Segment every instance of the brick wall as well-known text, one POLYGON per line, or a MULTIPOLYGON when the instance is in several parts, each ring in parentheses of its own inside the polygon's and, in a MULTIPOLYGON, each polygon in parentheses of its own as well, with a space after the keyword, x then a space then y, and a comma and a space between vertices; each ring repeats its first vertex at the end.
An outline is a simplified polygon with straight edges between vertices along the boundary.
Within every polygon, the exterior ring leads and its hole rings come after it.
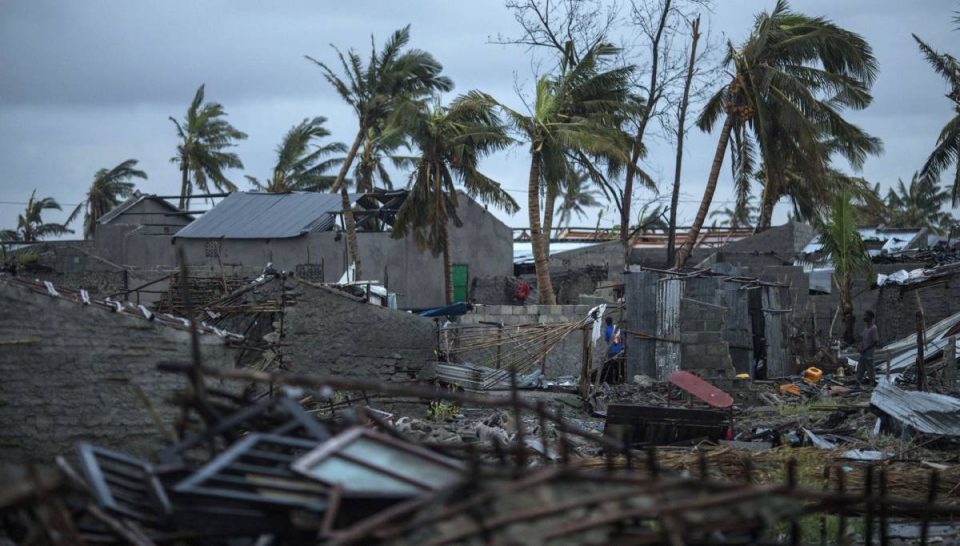
MULTIPOLYGON (((157 372, 154 366, 161 361, 190 361, 190 341, 188 332, 138 318, 39 294, 0 279, 0 408, 0 463, 49 462, 53 456, 72 450, 76 442, 83 440, 142 456, 149 455, 162 445, 162 437, 141 397, 142 391, 164 423, 171 424, 178 411, 165 400, 186 385, 181 375, 157 372)), ((205 364, 232 367, 236 349, 227 346, 222 338, 212 335, 200 335, 205 364)))
POLYGON ((433 320, 402 311, 367 304, 356 298, 328 288, 316 287, 300 282, 295 305, 289 306, 285 317, 284 364, 294 372, 362 376, 385 380, 408 381, 414 379, 427 362, 435 361, 436 325, 433 320))
MULTIPOLYGON (((592 307, 588 305, 529 305, 523 306, 501 305, 479 305, 474 312, 463 316, 460 321, 467 326, 484 322, 502 322, 505 326, 516 325, 547 324, 579 321, 585 317, 592 307)), ((570 375, 579 376, 582 364, 582 334, 576 331, 567 336, 549 352, 546 362, 546 377, 555 378, 562 375, 570 375)), ((606 358, 606 343, 602 341, 592 351, 593 367, 601 364, 606 358)), ((612 313, 616 321, 618 314, 616 309, 608 307, 608 314, 612 313)))

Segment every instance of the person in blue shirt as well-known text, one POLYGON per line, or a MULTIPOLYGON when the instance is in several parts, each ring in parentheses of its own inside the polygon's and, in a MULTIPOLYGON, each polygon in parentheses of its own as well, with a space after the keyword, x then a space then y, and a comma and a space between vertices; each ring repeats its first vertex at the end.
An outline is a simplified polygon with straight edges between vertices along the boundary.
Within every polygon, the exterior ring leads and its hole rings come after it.
POLYGON ((624 370, 622 354, 623 348, 621 337, 614 324, 612 316, 608 316, 604 319, 606 325, 604 335, 604 340, 608 343, 607 359, 602 368, 600 381, 610 383, 619 383, 623 382, 624 370))

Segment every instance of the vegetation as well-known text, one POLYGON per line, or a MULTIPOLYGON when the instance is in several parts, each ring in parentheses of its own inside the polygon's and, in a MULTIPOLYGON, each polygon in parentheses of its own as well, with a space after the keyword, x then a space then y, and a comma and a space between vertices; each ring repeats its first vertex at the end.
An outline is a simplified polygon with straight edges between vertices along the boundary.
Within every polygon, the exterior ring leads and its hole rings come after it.
POLYGON ((358 193, 373 192, 379 187, 390 189, 394 188, 393 180, 388 169, 388 165, 398 169, 416 167, 416 158, 406 155, 396 154, 402 148, 409 151, 410 147, 406 134, 401 128, 394 125, 390 125, 378 131, 370 130, 364 140, 363 147, 356 160, 355 175, 356 184, 355 188, 358 193))
POLYGON ((956 168, 953 178, 952 189, 952 202, 955 207, 960 201, 960 135, 960 62, 952 55, 938 52, 928 45, 915 35, 913 36, 925 58, 935 71, 947 81, 951 91, 945 96, 952 102, 955 115, 948 121, 939 134, 936 145, 920 171, 920 176, 932 183, 937 183, 942 173, 955 164, 956 168))
POLYGON ((832 153, 840 154, 856 166, 861 165, 867 154, 880 152, 880 143, 840 116, 841 108, 863 109, 872 101, 868 90, 876 75, 877 65, 870 46, 858 35, 843 29, 825 19, 792 12, 785 0, 779 0, 772 12, 759 14, 749 38, 738 50, 728 43, 725 63, 732 76, 708 101, 698 120, 701 130, 710 131, 722 117, 723 123, 703 199, 692 228, 678 254, 675 265, 682 268, 698 238, 717 185, 721 166, 728 146, 733 158, 738 198, 742 204, 748 194, 757 147, 764 166, 764 190, 761 198, 759 228, 769 227, 774 203, 791 187, 785 180, 787 172, 793 168, 817 194, 825 194, 829 161, 832 153))
POLYGON ((362 270, 358 250, 355 219, 351 209, 346 177, 361 145, 365 139, 389 129, 394 115, 398 107, 408 101, 423 100, 437 91, 449 91, 453 85, 449 79, 441 75, 442 66, 430 53, 415 49, 404 51, 409 42, 410 35, 408 26, 393 33, 380 52, 373 46, 366 67, 356 51, 350 50, 345 54, 336 49, 342 70, 342 76, 338 74, 326 64, 309 57, 323 72, 325 78, 345 102, 352 107, 357 117, 358 129, 355 139, 348 150, 332 188, 333 192, 340 192, 347 235, 347 245, 350 258, 355 267, 356 278, 362 278, 362 270))
POLYGON ((594 207, 601 206, 599 199, 600 192, 589 188, 590 180, 589 174, 579 169, 569 169, 561 187, 561 201, 557 206, 556 211, 559 215, 557 226, 568 226, 574 214, 582 220, 588 216, 585 207, 594 207))
POLYGON ((725 227, 736 230, 741 229, 750 228, 755 225, 759 209, 748 199, 745 203, 738 206, 730 207, 725 207, 711 212, 709 217, 714 220, 716 226, 725 227))
POLYGON ((529 143, 530 163, 527 192, 530 232, 536 270, 540 304, 555 304, 555 298, 549 273, 548 248, 554 205, 560 186, 572 168, 568 154, 585 154, 597 157, 605 157, 622 163, 628 161, 628 138, 619 128, 628 104, 628 79, 633 67, 605 69, 602 63, 620 52, 610 44, 598 44, 587 51, 575 65, 569 56, 562 61, 557 74, 542 76, 537 83, 534 103, 529 112, 524 113, 502 106, 517 132, 529 143), (542 220, 539 197, 542 191, 546 197, 542 220))
POLYGON ((408 104, 400 116, 402 124, 419 153, 408 187, 410 192, 397 214, 392 237, 402 238, 412 233, 419 248, 443 255, 444 285, 447 304, 454 302, 449 239, 449 223, 460 228, 463 224, 457 213, 457 181, 468 195, 511 212, 518 210, 517 204, 501 187, 499 183, 487 177, 478 170, 479 158, 508 146, 511 140, 495 109, 496 102, 490 97, 475 90, 455 99, 448 107, 440 106, 439 102, 408 104))
POLYGON ((235 145, 236 141, 246 139, 247 135, 233 127, 225 118, 227 114, 221 104, 208 102, 204 104, 205 86, 201 85, 197 90, 183 120, 179 121, 172 117, 168 118, 175 124, 179 141, 177 148, 177 153, 170 161, 179 165, 181 173, 181 188, 179 206, 180 210, 186 210, 188 197, 192 194, 195 188, 207 193, 211 185, 218 190, 230 192, 236 191, 236 186, 226 177, 224 170, 231 168, 243 169, 243 165, 236 153, 225 151, 235 145))
POLYGON ((73 233, 73 230, 68 229, 65 224, 50 223, 44 222, 42 217, 45 210, 62 210, 59 204, 53 197, 47 197, 40 199, 36 199, 36 190, 34 190, 27 203, 25 211, 18 216, 17 229, 0 231, 0 241, 24 243, 36 242, 50 236, 55 236, 73 233))
POLYGON ((110 169, 102 169, 98 170, 84 200, 78 204, 67 220, 66 225, 71 224, 80 211, 84 211, 84 237, 88 239, 93 237, 95 226, 101 217, 119 204, 121 199, 125 199, 133 193, 135 185, 130 180, 134 178, 147 179, 147 174, 143 171, 135 168, 139 161, 133 159, 129 159, 110 169))
POLYGON ((824 255, 829 256, 834 266, 833 280, 840 297, 840 308, 843 324, 843 339, 851 345, 854 341, 854 328, 855 318, 853 308, 852 282, 854 274, 872 271, 872 263, 865 249, 857 228, 857 218, 856 207, 847 191, 841 191, 835 198, 827 217, 817 224, 824 255))
POLYGON ((327 158, 334 153, 346 153, 346 146, 341 143, 333 143, 320 146, 314 142, 331 134, 323 126, 327 119, 323 117, 306 118, 287 132, 277 150, 277 160, 271 177, 263 182, 252 176, 246 177, 257 190, 274 193, 296 191, 324 191, 332 187, 335 179, 325 173, 342 162, 342 158, 327 158))
POLYGON ((897 185, 887 191, 884 210, 886 215, 882 223, 888 227, 904 227, 925 228, 933 233, 941 235, 948 234, 953 224, 953 218, 950 213, 945 211, 944 206, 951 201, 951 193, 937 185, 931 177, 921 177, 918 173, 914 173, 908 187, 900 178, 897 185))

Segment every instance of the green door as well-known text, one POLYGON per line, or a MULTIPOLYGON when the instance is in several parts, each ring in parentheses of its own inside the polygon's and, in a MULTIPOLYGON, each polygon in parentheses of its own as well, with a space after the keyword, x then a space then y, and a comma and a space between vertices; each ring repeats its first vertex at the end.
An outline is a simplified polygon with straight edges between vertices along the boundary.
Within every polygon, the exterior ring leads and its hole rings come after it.
POLYGON ((453 295, 453 302, 463 302, 467 301, 468 281, 468 265, 464 264, 452 264, 452 271, 453 295))

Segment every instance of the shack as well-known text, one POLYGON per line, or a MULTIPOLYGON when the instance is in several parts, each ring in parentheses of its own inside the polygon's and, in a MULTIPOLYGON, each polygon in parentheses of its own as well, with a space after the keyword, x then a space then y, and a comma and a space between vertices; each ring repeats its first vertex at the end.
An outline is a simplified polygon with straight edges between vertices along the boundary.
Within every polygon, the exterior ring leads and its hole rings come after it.
POLYGON ((758 376, 778 377, 793 373, 790 366, 788 318, 792 312, 789 285, 740 275, 735 267, 718 263, 713 270, 697 269, 683 271, 654 269, 634 266, 624 275, 626 312, 623 327, 628 378, 640 373, 661 381, 678 369, 693 370, 715 381, 733 378, 736 374, 749 373, 758 376))

